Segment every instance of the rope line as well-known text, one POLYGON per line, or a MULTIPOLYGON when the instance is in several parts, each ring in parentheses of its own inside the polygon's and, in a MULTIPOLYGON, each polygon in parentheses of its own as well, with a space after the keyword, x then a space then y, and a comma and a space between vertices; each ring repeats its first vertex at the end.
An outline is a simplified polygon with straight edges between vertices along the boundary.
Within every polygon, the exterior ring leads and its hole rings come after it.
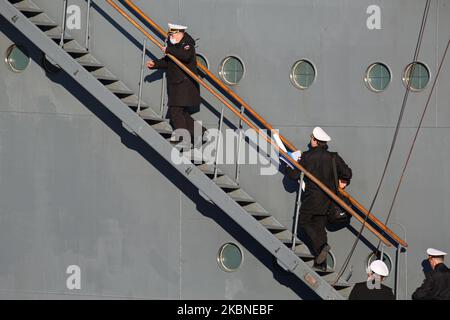
MULTIPOLYGON (((382 184, 384 180, 396 143, 401 122, 403 118, 404 112, 406 107, 406 103, 409 96, 411 81, 408 81, 404 97, 403 98, 401 110, 397 122, 395 131, 388 155, 383 171, 381 178, 379 182, 374 196, 368 211, 371 212, 376 201, 382 184)), ((424 10, 420 29, 418 39, 416 45, 411 72, 413 75, 414 70, 417 60, 420 50, 422 42, 425 27, 428 17, 429 9, 431 0, 427 0, 424 10)), ((336 284, 340 278, 341 278, 347 267, 359 241, 365 226, 368 217, 367 214, 349 253, 336 278, 333 284, 336 284)))

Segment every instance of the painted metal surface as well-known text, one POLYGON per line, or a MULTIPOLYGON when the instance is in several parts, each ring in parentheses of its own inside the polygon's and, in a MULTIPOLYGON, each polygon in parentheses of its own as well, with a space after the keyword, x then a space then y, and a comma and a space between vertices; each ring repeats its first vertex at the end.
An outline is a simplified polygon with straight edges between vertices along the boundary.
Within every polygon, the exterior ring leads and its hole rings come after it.
MULTIPOLYGON (((3 297, 42 297, 43 293, 61 295, 85 294, 126 297, 169 298, 297 298, 301 288, 287 286, 294 281, 274 267, 269 255, 200 197, 192 186, 184 185, 182 177, 164 178, 170 172, 154 153, 136 151, 142 142, 124 130, 119 122, 107 118, 99 104, 62 74, 47 76, 40 66, 40 53, 23 37, 1 22, 0 48, 3 53, 12 42, 21 42, 28 47, 33 61, 23 74, 11 74, 4 64, 0 68, 0 104, 2 127, 0 156, 1 174, 1 293, 3 297), (218 268, 215 258, 221 245, 228 241, 244 243, 244 265, 236 273, 225 273, 218 268), (83 281, 81 291, 67 290, 65 270, 69 264, 81 264, 83 281), (279 286, 280 277, 287 285, 279 286), (64 87, 73 88, 70 95, 64 87)), ((192 1, 188 3, 176 1, 135 1, 161 25, 173 21, 188 25, 194 37, 200 37, 198 51, 206 56, 215 74, 222 58, 232 54, 238 55, 246 66, 246 77, 232 89, 239 93, 298 146, 305 150, 310 130, 317 125, 323 126, 333 139, 331 146, 348 160, 356 175, 349 190, 369 204, 384 163, 404 90, 401 78, 404 68, 412 57, 424 3, 420 1, 380 1, 382 30, 368 30, 365 25, 370 1, 317 1, 280 1, 276 6, 270 1, 192 1), (367 66, 377 61, 387 64, 392 71, 392 82, 383 93, 374 93, 366 89, 363 78, 367 66), (290 84, 290 67, 301 57, 310 60, 317 69, 317 78, 310 88, 301 92, 290 84)), ((394 213, 393 222, 402 224, 408 232, 409 251, 407 265, 408 282, 406 291, 404 253, 400 253, 399 298, 407 298, 423 278, 421 263, 427 246, 444 246, 449 243, 446 192, 450 179, 445 160, 450 152, 449 142, 450 112, 446 105, 450 75, 446 72, 438 85, 434 110, 430 110, 394 213)), ((134 91, 138 92, 141 36, 124 24, 112 29, 108 17, 119 19, 112 11, 102 12, 93 6, 91 13, 91 51, 134 91)), ((257 167, 242 166, 239 179, 242 186, 285 226, 293 225, 296 186, 287 181, 281 173, 271 177, 259 176, 257 167)), ((426 100, 427 89, 411 95, 400 134, 399 145, 375 213, 381 219, 387 207, 421 110, 426 100)), ((434 77, 437 61, 448 38, 450 8, 445 1, 433 1, 420 60, 426 63, 434 77)), ((353 239, 352 231, 345 229, 328 233, 339 267, 353 239)), ((365 241, 358 246, 352 262, 353 275, 350 281, 363 281, 365 259, 370 252, 370 245, 365 241)), ((143 99, 159 107, 161 74, 148 72, 143 99)), ((53 1, 35 0, 55 21, 59 21, 61 9, 53 1)), ((196 116, 212 126, 218 121, 203 105, 196 116)), ((83 23, 80 30, 68 30, 81 44, 85 40, 83 23)), ((149 48, 149 55, 161 56, 156 48, 149 48)), ((71 1, 84 10, 86 1, 71 1)), ((235 167, 222 169, 233 177, 235 167)), ((386 284, 393 286, 393 277, 389 277, 386 284)), ((394 259, 396 251, 385 250, 394 259)), ((205 102, 214 103, 206 93, 205 102)), ((367 236, 369 242, 376 243, 375 239, 367 236)))

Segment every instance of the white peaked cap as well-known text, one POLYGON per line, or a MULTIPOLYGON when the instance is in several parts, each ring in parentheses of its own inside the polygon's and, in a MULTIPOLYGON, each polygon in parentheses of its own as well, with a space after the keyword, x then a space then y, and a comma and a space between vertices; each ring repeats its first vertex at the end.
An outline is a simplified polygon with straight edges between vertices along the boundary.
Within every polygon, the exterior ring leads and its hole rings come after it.
POLYGON ((331 140, 330 136, 321 128, 320 127, 316 127, 313 129, 313 133, 312 133, 316 140, 323 141, 327 142, 331 140))
POLYGON ((386 265, 383 261, 379 260, 374 260, 370 265, 370 270, 375 273, 379 275, 384 277, 388 276, 389 272, 389 271, 386 265))
POLYGON ((170 29, 183 30, 187 29, 187 26, 178 25, 176 24, 168 23, 168 28, 170 29))
POLYGON ((427 251, 426 251, 429 256, 444 256, 448 254, 444 252, 433 248, 428 248, 427 251))

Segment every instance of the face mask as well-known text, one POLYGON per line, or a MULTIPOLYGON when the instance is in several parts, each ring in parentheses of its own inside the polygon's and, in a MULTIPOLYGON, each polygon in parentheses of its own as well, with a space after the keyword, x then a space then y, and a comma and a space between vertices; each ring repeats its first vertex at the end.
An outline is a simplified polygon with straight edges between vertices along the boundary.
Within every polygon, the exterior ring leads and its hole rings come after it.
POLYGON ((169 38, 170 43, 174 45, 177 43, 175 39, 171 38, 169 38))

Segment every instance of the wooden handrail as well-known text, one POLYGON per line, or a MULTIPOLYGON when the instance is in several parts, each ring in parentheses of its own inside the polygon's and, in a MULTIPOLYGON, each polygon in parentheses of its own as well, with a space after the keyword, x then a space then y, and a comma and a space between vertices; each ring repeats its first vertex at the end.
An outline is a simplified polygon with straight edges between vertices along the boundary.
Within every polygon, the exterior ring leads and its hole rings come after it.
MULTIPOLYGON (((195 74, 180 61, 177 58, 170 54, 166 54, 166 56, 176 63, 180 68, 217 98, 221 102, 250 127, 256 131, 261 136, 281 154, 294 166, 302 172, 307 177, 317 185, 329 196, 343 208, 347 212, 353 216, 375 235, 384 243, 388 246, 392 246, 392 243, 388 240, 369 224, 358 214, 331 190, 296 161, 295 161, 283 150, 276 145, 268 136, 263 133, 261 129, 257 127, 241 114, 227 101, 208 85, 200 77, 195 74)), ((135 21, 123 10, 115 3, 111 0, 105 0, 150 40, 162 50, 163 46, 141 26, 135 21)))

